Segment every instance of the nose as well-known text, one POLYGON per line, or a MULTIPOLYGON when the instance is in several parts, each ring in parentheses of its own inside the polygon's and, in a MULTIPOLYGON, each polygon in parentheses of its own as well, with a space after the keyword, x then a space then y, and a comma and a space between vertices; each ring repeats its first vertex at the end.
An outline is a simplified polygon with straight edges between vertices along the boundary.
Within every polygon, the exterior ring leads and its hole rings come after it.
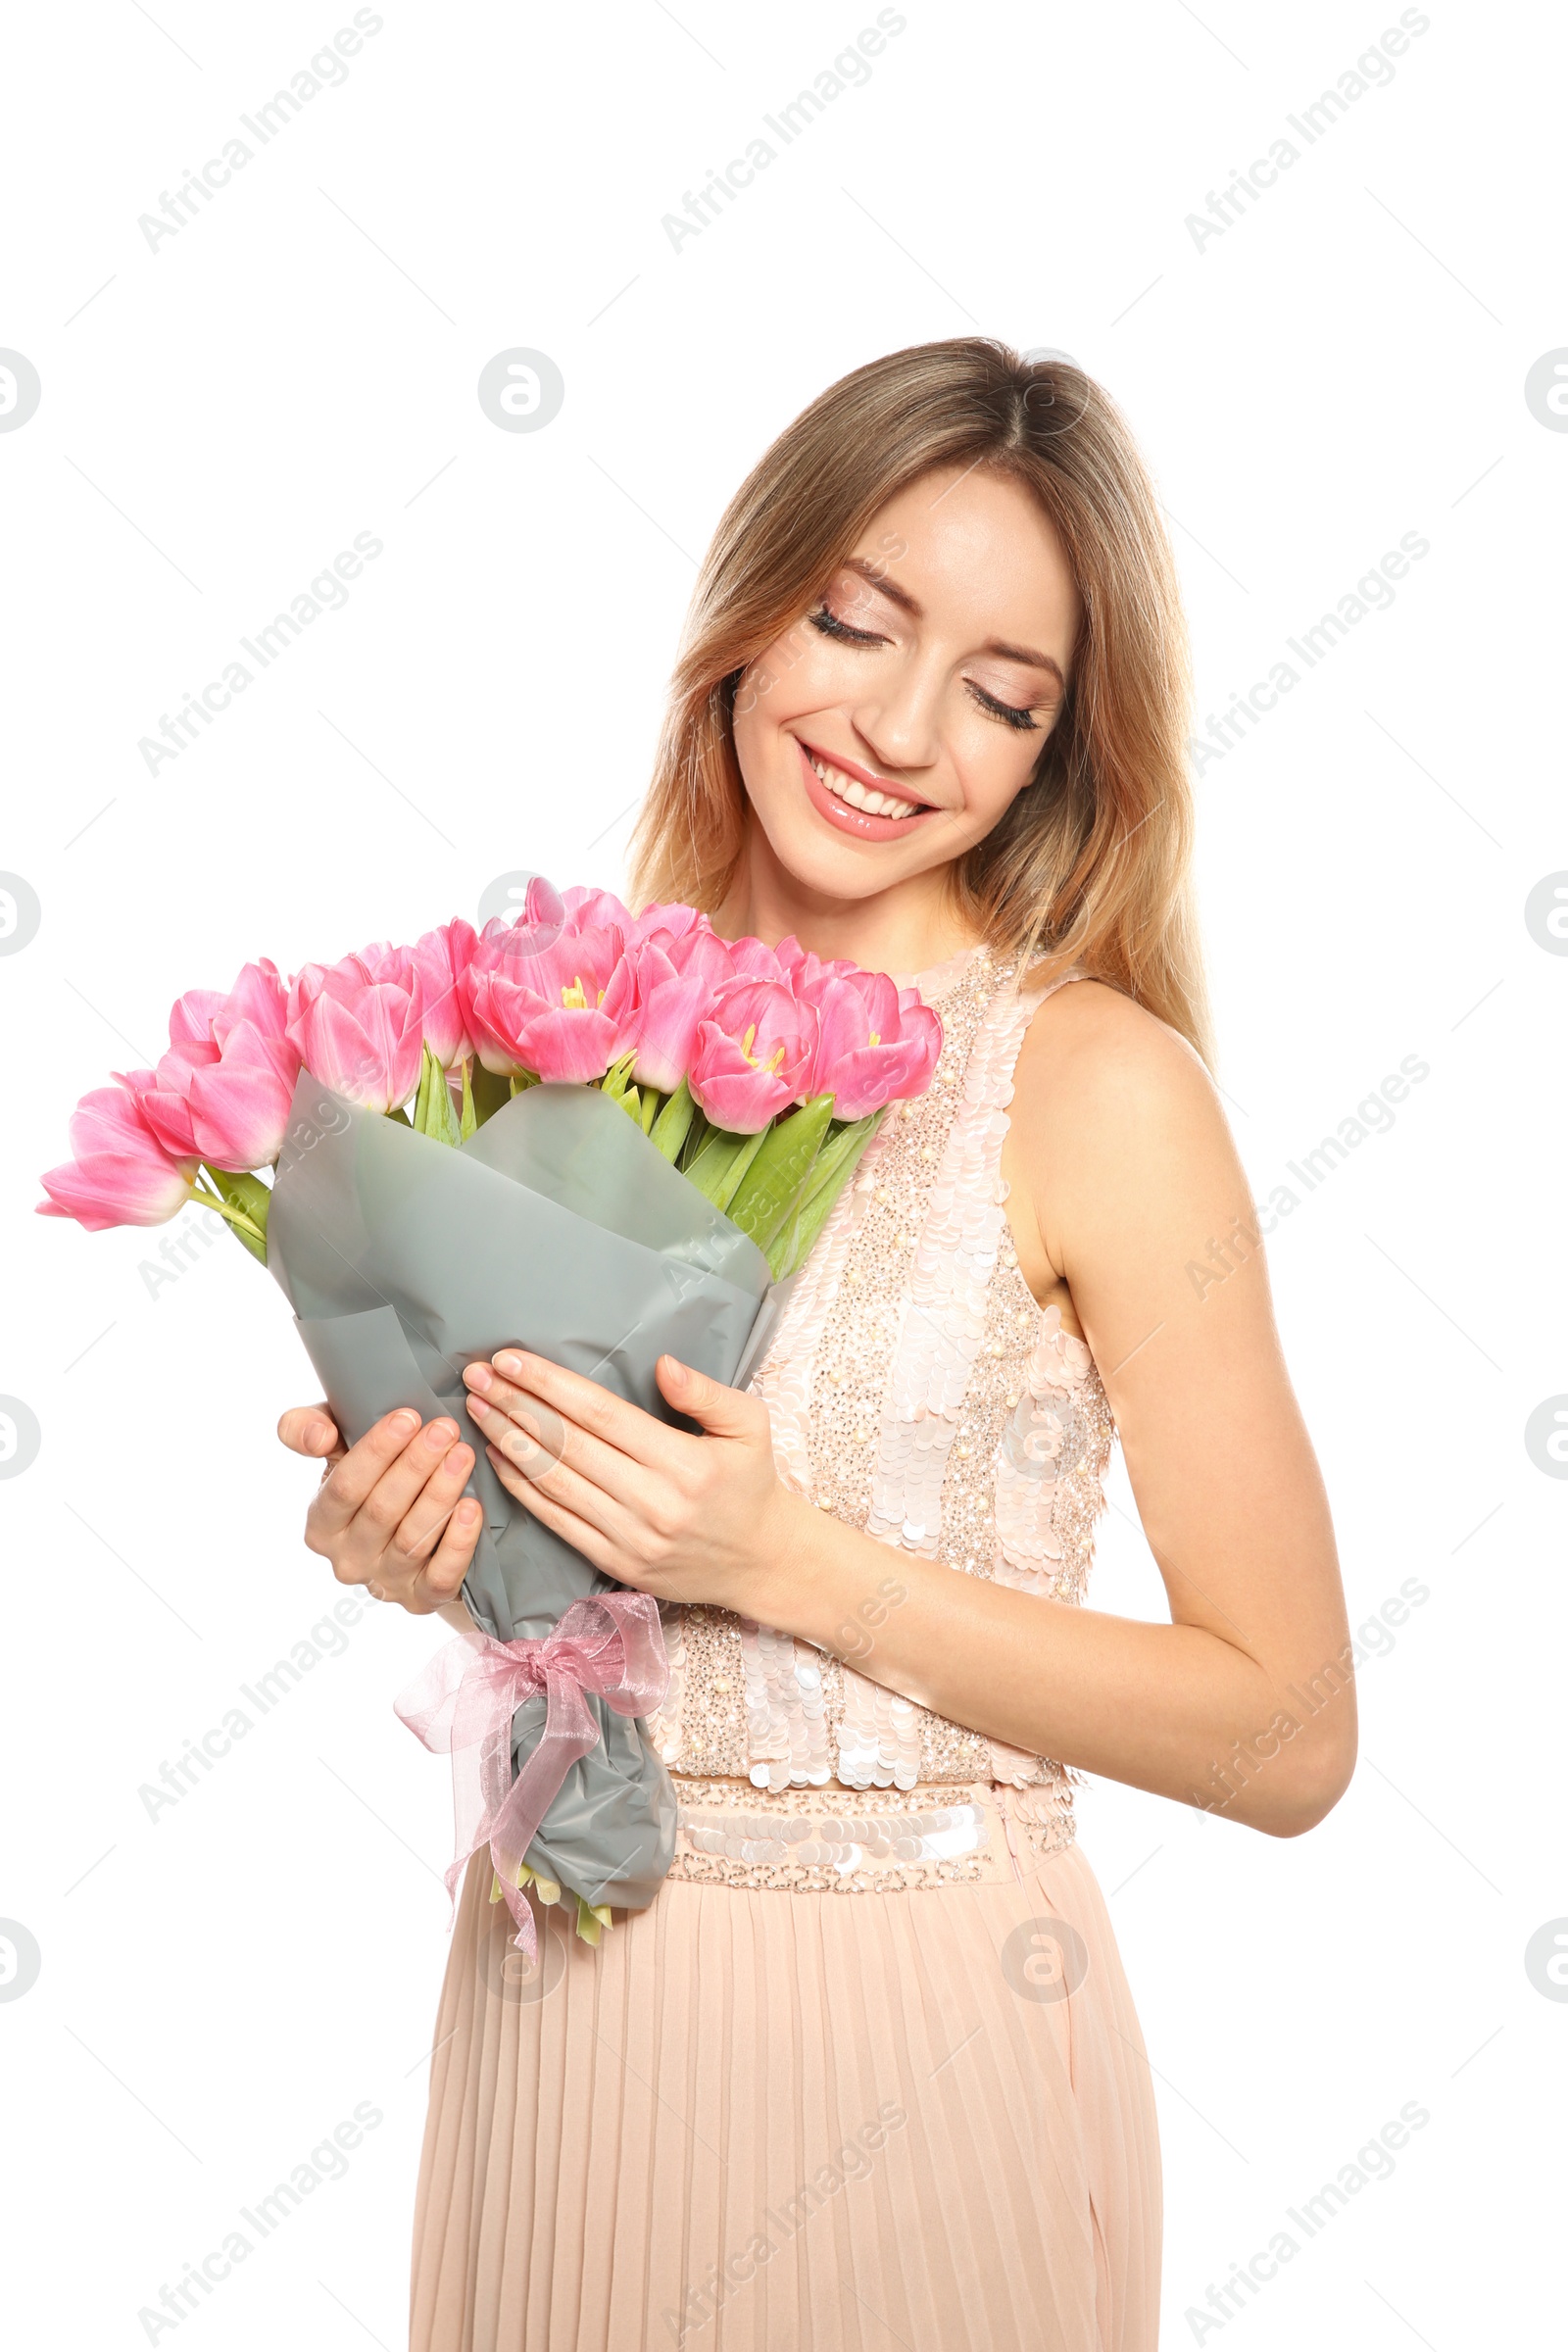
POLYGON ((852 723, 866 748, 869 764, 910 776, 933 766, 940 758, 942 682, 933 666, 916 661, 880 684, 874 695, 868 694, 851 712, 852 723))

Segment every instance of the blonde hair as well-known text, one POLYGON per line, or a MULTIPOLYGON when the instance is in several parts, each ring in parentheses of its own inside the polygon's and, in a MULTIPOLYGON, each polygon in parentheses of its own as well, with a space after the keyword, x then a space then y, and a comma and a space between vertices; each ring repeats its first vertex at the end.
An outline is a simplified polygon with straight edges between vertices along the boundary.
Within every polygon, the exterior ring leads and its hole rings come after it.
POLYGON ((809 611, 874 515, 909 482, 937 467, 986 466, 1028 486, 1060 535, 1083 612, 1066 699, 1031 781, 989 835, 955 861, 950 878, 956 912, 978 935, 1022 963, 1077 961, 1168 1023, 1210 1060, 1207 1003, 1190 883, 1193 807, 1187 758, 1190 687, 1186 636, 1173 561, 1154 491, 1123 417, 1102 386, 1064 359, 1026 360, 992 338, 964 337, 909 348, 861 367, 827 389, 777 437, 731 501, 717 528, 696 587, 649 790, 632 844, 632 890, 640 903, 675 899, 715 911, 735 881, 748 816, 732 728, 738 677, 809 611))

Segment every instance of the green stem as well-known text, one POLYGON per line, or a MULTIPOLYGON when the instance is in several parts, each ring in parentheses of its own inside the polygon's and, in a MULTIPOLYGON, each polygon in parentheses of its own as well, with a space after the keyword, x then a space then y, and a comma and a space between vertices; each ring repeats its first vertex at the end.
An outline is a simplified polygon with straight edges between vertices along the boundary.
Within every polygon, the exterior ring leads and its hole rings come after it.
POLYGON ((223 1200, 218 1193, 198 1185, 192 1185, 190 1195, 192 1200, 202 1205, 216 1210, 244 1235, 258 1242, 265 1242, 265 1235, 249 1216, 223 1200))

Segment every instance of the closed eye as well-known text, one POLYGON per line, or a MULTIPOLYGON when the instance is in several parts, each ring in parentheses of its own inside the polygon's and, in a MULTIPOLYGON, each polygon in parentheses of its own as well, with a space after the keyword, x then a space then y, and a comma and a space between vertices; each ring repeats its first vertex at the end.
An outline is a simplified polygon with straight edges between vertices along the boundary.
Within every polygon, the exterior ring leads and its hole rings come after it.
MULTIPOLYGON (((990 716, 1015 730, 1038 731, 1041 724, 1030 706, 1018 707, 1002 701, 972 681, 965 680, 966 688, 982 710, 990 716)), ((822 635, 841 642, 862 646, 884 646, 891 641, 877 632, 859 629, 845 621, 823 605, 808 614, 811 623, 822 635)))
POLYGON ((1026 731, 1039 729, 1041 722, 1034 714, 1031 707, 1017 707, 1001 701, 973 682, 966 680, 965 685, 970 693, 985 711, 1012 728, 1026 731))
POLYGON ((887 643, 888 639, 873 632, 858 629, 842 620, 824 606, 809 614, 810 623, 826 636, 845 642, 866 645, 887 643))

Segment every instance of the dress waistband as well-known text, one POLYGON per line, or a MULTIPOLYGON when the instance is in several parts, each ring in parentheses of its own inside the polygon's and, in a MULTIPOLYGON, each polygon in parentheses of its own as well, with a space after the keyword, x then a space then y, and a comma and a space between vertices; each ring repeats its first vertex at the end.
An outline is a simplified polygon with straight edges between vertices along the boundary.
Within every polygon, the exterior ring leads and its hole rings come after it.
POLYGON ((1007 1789, 989 1783, 930 1784, 906 1789, 793 1788, 772 1792, 738 1779, 702 1779, 673 1775, 679 1812, 672 1879, 768 1891, 859 1893, 906 1891, 947 1886, 1015 1883, 1026 1863, 1070 1842, 1074 1833, 1070 1805, 1041 1802, 1054 1794, 1046 1789, 1007 1789))

